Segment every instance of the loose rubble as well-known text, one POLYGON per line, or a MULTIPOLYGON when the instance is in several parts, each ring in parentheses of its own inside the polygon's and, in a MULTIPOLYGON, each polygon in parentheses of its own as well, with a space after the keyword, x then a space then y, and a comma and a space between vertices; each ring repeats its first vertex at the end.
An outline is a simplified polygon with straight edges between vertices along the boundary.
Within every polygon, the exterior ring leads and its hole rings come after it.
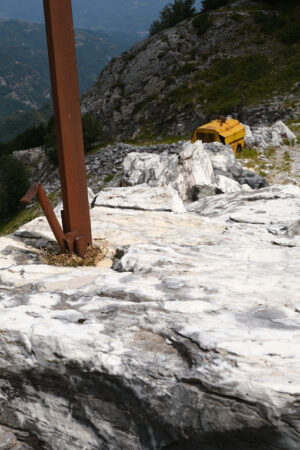
POLYGON ((123 166, 124 172, 124 182, 129 185, 133 185, 146 183, 150 186, 172 186, 179 194, 182 200, 186 202, 195 200, 208 192, 215 193, 221 193, 236 192, 244 189, 259 188, 267 185, 267 182, 262 177, 242 167, 236 159, 230 146, 224 146, 218 143, 208 144, 203 144, 199 141, 194 144, 186 143, 178 154, 173 155, 163 154, 162 155, 132 152, 125 158, 123 166))
MULTIPOLYGON (((212 165, 214 177, 212 184, 211 168, 206 177, 202 176, 202 182, 192 189, 199 198, 208 195, 212 195, 222 192, 232 192, 247 188, 257 189, 267 185, 266 178, 274 182, 281 182, 279 175, 271 176, 266 168, 265 177, 260 176, 251 169, 243 167, 247 160, 241 160, 242 165, 236 160, 230 146, 224 146, 219 143, 212 143, 203 145, 205 155, 202 159, 200 170, 212 165)), ((163 144, 144 146, 133 145, 121 143, 114 145, 109 145, 95 152, 86 155, 86 165, 89 187, 95 192, 104 187, 117 187, 122 186, 124 176, 123 163, 127 156, 130 158, 132 153, 140 153, 147 154, 153 165, 162 157, 164 164, 168 161, 176 161, 183 150, 183 145, 189 143, 181 141, 173 144, 163 144)), ((291 175, 289 180, 286 174, 286 181, 298 183, 297 175, 300 170, 300 156, 299 145, 291 146, 297 136, 279 120, 271 127, 246 127, 246 146, 257 148, 265 162, 271 168, 273 163, 265 155, 265 151, 275 143, 278 147, 278 158, 283 158, 284 151, 289 150, 295 154, 291 161, 291 175), (290 143, 288 148, 283 142, 283 138, 290 143)), ((14 152, 14 155, 26 165, 32 182, 41 182, 47 193, 60 190, 58 170, 52 166, 44 149, 38 148, 36 149, 14 152)), ((136 184, 136 181, 127 181, 125 183, 136 184)), ((183 198, 187 196, 191 194, 184 194, 183 198)), ((159 168, 155 167, 156 174, 159 168)), ((171 172, 175 167, 170 167, 171 172)), ((144 183, 140 179, 138 183, 144 183)))
POLYGON ((296 136, 282 121, 278 121, 270 127, 266 126, 258 126, 250 128, 248 125, 244 125, 246 129, 245 145, 251 148, 254 146, 262 148, 267 148, 271 146, 279 147, 279 146, 283 145, 283 139, 286 139, 292 143, 298 141, 296 136))

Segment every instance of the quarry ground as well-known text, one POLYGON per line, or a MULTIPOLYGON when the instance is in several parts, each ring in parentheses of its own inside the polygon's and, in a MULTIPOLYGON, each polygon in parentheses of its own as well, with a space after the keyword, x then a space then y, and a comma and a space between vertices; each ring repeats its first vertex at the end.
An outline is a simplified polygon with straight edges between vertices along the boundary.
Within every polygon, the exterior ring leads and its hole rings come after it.
MULTIPOLYGON (((43 252, 53 246, 53 236, 44 217, 37 217, 14 233, 0 239, 0 445, 3 440, 14 450, 120 450, 199 450, 298 450, 300 439, 299 417, 300 319, 299 263, 300 231, 300 189, 298 185, 299 145, 245 149, 242 160, 251 168, 269 177, 282 175, 281 184, 290 183, 259 188, 264 179, 248 171, 237 162, 230 147, 216 143, 203 145, 199 142, 195 144, 140 148, 122 144, 107 147, 87 156, 88 180, 97 197, 90 199, 94 244, 108 244, 107 257, 96 267, 58 267, 44 264, 43 252), (208 195, 221 187, 228 193, 208 195), (122 173, 125 186, 107 189, 102 187, 120 186, 122 173), (198 200, 189 198, 197 192, 198 200)), ((28 163, 37 170, 34 176, 45 173, 45 185, 53 188, 54 173, 49 177, 46 160, 42 160, 43 148, 24 156, 32 157, 28 163)))
POLYGON ((283 145, 265 148, 245 148, 243 152, 238 157, 241 164, 253 170, 266 178, 270 184, 287 184, 291 183, 300 186, 300 119, 294 119, 288 123, 289 128, 297 136, 297 142, 291 143, 284 139, 283 145))
POLYGON ((256 172, 265 177, 270 184, 288 184, 290 183, 300 185, 300 144, 294 145, 285 145, 276 148, 272 147, 265 149, 254 150, 252 149, 246 149, 238 158, 242 165, 254 170, 256 172))

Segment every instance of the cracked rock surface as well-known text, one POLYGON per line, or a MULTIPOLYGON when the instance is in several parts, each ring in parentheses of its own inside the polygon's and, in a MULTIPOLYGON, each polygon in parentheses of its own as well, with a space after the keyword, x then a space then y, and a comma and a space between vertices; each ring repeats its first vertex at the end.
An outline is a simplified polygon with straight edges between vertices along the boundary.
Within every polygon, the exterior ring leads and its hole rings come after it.
POLYGON ((53 237, 43 217, 25 225, 13 235, 0 239, 0 424, 6 432, 0 431, 0 439, 12 439, 11 443, 25 449, 119 449, 298 450, 300 441, 300 345, 300 258, 300 188, 288 185, 212 196, 187 205, 187 212, 136 209, 136 191, 128 191, 125 205, 123 195, 104 195, 105 202, 97 198, 91 211, 95 242, 107 241, 112 256, 94 268, 72 268, 48 266, 42 263, 37 243, 53 241, 53 237))

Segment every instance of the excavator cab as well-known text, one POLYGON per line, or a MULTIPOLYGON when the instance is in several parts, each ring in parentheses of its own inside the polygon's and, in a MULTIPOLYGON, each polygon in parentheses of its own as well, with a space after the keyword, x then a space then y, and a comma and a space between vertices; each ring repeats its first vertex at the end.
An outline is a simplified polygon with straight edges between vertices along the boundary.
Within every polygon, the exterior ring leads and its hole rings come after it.
POLYGON ((233 119, 229 118, 220 118, 197 128, 194 132, 192 138, 192 143, 196 142, 197 140, 201 140, 203 143, 220 142, 225 145, 226 144, 230 144, 235 154, 241 151, 244 147, 245 130, 244 126, 240 124, 238 120, 233 119))

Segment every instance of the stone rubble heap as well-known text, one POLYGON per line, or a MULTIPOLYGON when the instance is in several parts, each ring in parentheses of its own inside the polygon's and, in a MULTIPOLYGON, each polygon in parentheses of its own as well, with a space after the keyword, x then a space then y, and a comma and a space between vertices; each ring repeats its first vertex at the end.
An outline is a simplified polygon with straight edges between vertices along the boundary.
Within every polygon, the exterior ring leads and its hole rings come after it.
MULTIPOLYGON (((123 163, 126 157, 132 153, 147 153, 153 161, 158 159, 157 155, 164 160, 174 161, 183 148, 184 141, 178 143, 141 146, 122 143, 107 146, 97 151, 86 155, 86 165, 89 187, 97 192, 101 187, 116 187, 122 185, 123 171, 123 163)), ((211 161, 215 175, 218 179, 214 181, 215 191, 209 184, 206 190, 203 183, 201 189, 203 195, 240 189, 236 183, 230 181, 236 181, 241 185, 248 185, 255 189, 266 186, 266 182, 254 173, 243 168, 236 160, 230 147, 217 143, 203 145, 206 155, 211 161)), ((37 148, 29 150, 14 152, 14 156, 21 160, 29 170, 31 181, 36 182, 41 181, 47 193, 60 189, 58 169, 49 170, 50 163, 44 149, 37 148)), ((271 127, 263 127, 251 128, 246 125, 246 146, 251 147, 256 146, 262 149, 268 146, 281 146, 284 138, 293 141, 296 137, 283 122, 278 121, 271 127)))
POLYGON ((244 125, 246 130, 245 145, 250 148, 255 147, 264 149, 270 147, 278 147, 282 145, 285 139, 291 143, 296 142, 297 138, 295 134, 281 121, 276 121, 271 127, 265 126, 258 126, 250 128, 248 125, 244 125))
POLYGON ((261 177, 253 172, 242 167, 236 159, 230 146, 225 146, 219 143, 203 144, 199 140, 194 144, 186 143, 178 154, 168 155, 166 152, 161 155, 135 152, 128 154, 123 163, 124 175, 124 182, 131 186, 139 184, 146 183, 150 186, 170 186, 177 190, 181 199, 185 202, 190 202, 206 195, 213 195, 217 193, 223 193, 236 192, 244 189, 249 190, 266 186, 267 182, 261 177))
POLYGON ((44 216, 24 225, 13 235, 0 238, 0 427, 0 444, 3 449, 54 449, 91 450, 150 449, 269 450, 281 449, 298 450, 300 439, 299 379, 300 375, 300 295, 299 282, 300 260, 300 188, 291 185, 266 187, 254 190, 248 186, 244 169, 234 165, 233 170, 225 147, 223 156, 216 152, 216 146, 204 147, 200 143, 173 150, 173 154, 130 153, 125 160, 125 179, 130 186, 101 190, 95 197, 90 190, 92 230, 95 245, 107 242, 109 254, 97 267, 73 268, 49 266, 43 262, 43 248, 53 243, 54 238, 44 216), (211 190, 218 175, 240 184, 236 192, 190 198, 189 190, 198 186, 201 178, 211 190))

